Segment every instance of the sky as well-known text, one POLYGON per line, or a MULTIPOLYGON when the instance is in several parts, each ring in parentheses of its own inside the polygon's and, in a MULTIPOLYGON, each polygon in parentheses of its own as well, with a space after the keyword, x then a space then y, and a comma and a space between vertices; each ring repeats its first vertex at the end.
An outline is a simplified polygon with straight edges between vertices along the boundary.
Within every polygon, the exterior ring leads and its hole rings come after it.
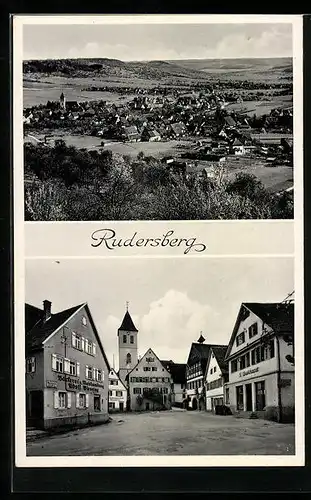
POLYGON ((197 342, 201 331, 208 344, 228 344, 241 302, 276 302, 281 301, 294 290, 294 278, 293 259, 288 257, 196 258, 142 258, 64 259, 58 262, 46 259, 26 259, 26 303, 42 308, 43 299, 52 301, 52 314, 87 301, 110 363, 118 367, 117 344, 117 332, 126 310, 126 302, 129 301, 129 311, 138 330, 138 352, 142 356, 150 346, 161 359, 171 359, 176 362, 186 363, 192 341, 197 342))
POLYGON ((74 58, 113 58, 125 61, 136 60, 171 60, 186 59, 276 57, 292 57, 292 25, 287 23, 251 24, 225 23, 227 24, 140 24, 106 25, 75 25, 69 24, 27 25, 23 25, 23 59, 74 58))

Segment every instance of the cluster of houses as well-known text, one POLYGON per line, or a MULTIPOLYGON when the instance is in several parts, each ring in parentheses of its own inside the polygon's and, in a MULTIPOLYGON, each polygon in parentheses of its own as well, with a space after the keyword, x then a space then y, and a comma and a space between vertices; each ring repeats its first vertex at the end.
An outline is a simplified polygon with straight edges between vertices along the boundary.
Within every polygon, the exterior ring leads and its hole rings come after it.
POLYGON ((27 426, 48 429, 54 427, 88 425, 109 421, 109 413, 131 411, 159 411, 179 407, 189 411, 204 410, 208 412, 267 418, 281 422, 294 421, 294 305, 292 301, 280 303, 241 303, 228 345, 207 344, 202 334, 197 342, 191 344, 186 364, 160 359, 151 346, 143 355, 138 355, 138 331, 127 309, 117 333, 119 361, 119 371, 110 365, 87 302, 53 314, 50 301, 44 300, 42 309, 26 304, 25 309, 26 389, 26 412, 27 426))
MULTIPOLYGON (((245 140, 253 144, 252 134, 258 133, 258 128, 249 117, 251 111, 247 108, 243 111, 228 113, 227 108, 226 96, 222 93, 211 90, 204 92, 177 92, 172 95, 146 94, 142 93, 134 96, 129 102, 116 104, 102 100, 82 102, 69 100, 61 93, 59 102, 49 100, 46 104, 24 109, 24 126, 32 128, 45 129, 69 128, 74 133, 82 133, 99 137, 109 140, 129 142, 150 141, 160 141, 174 139, 184 139, 213 136, 213 134, 223 134, 223 139, 231 143, 232 131, 240 142, 237 146, 243 146, 245 140)), ((264 135, 267 130, 292 134, 292 109, 273 109, 262 123, 259 129, 264 135)), ((242 99, 238 97, 234 100, 239 103, 242 99)), ((243 147, 235 150, 243 153, 243 147)))

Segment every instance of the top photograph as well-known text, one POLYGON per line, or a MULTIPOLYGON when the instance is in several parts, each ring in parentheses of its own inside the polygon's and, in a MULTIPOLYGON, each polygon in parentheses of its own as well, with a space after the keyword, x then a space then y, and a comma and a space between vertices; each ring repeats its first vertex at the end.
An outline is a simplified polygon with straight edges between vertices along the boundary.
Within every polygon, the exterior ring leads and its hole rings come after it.
POLYGON ((294 129, 293 23, 245 22, 203 23, 137 22, 134 15, 127 22, 39 24, 24 24, 22 28, 24 213, 25 221, 174 220, 283 219, 294 219, 294 129))

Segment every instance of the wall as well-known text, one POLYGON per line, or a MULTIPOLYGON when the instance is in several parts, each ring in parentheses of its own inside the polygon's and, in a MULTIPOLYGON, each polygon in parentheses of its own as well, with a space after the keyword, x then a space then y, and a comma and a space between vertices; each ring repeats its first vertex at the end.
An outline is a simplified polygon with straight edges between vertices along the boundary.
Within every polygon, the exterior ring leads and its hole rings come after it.
MULTIPOLYGON (((45 422, 55 418, 60 422, 69 417, 76 417, 87 418, 87 415, 94 413, 103 415, 108 414, 108 368, 100 349, 89 318, 86 310, 83 308, 71 319, 66 324, 66 328, 62 328, 57 332, 48 340, 44 343, 44 378, 45 382, 44 397, 44 416, 45 422), (76 376, 57 372, 52 369, 52 354, 57 354, 80 363, 80 376, 76 376), (96 344, 96 352, 95 356, 79 350, 72 346, 72 331, 88 339, 92 342, 96 344), (71 407, 62 409, 54 408, 54 391, 66 391, 71 392, 71 407), (86 364, 103 371, 103 381, 101 382, 86 380, 85 369, 86 364), (89 404, 88 408, 76 408, 76 393, 83 392, 89 394, 89 404), (101 406, 100 411, 94 411, 94 396, 99 394, 101 406), (67 345, 65 346, 61 339, 64 334, 67 338, 67 345), (87 318, 87 322, 86 326, 83 325, 82 320, 83 315, 87 318)), ((45 425, 50 426, 49 421, 45 425)))
POLYGON ((175 383, 173 385, 173 391, 172 400, 173 404, 183 405, 182 404, 184 399, 183 395, 184 395, 185 388, 185 384, 175 383))
POLYGON ((123 403, 123 411, 126 411, 127 397, 127 390, 120 380, 118 376, 113 369, 109 374, 109 392, 108 403, 115 403, 115 408, 108 407, 110 413, 111 412, 120 410, 120 402, 123 403), (117 396, 115 392, 120 391, 122 392, 122 396, 117 396))
MULTIPOLYGON (((217 360, 212 352, 211 353, 204 378, 204 382, 209 383, 217 380, 222 378, 222 373, 218 364, 217 360)), ((205 387, 206 405, 206 410, 211 411, 212 409, 212 404, 211 397, 222 397, 224 393, 223 385, 222 383, 221 387, 216 388, 207 390, 205 387)))
POLYGON ((249 315, 245 320, 241 321, 239 326, 232 346, 230 355, 237 353, 243 349, 247 346, 251 346, 252 343, 257 341, 262 334, 263 326, 268 333, 272 329, 266 325, 264 325, 262 320, 257 317, 252 311, 249 315), (248 328, 256 322, 258 326, 258 333, 253 338, 249 338, 248 332, 248 328), (245 342, 239 346, 236 345, 236 337, 245 330, 245 342))
POLYGON ((31 390, 42 390, 44 382, 44 354, 43 350, 34 353, 30 353, 28 357, 35 357, 35 373, 25 373, 26 383, 26 389, 30 391, 31 390))

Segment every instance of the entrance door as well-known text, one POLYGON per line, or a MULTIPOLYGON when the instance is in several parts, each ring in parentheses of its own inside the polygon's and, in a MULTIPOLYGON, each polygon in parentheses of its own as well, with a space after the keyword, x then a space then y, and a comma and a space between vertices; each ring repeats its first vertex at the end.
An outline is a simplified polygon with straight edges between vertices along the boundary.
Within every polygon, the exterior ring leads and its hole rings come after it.
POLYGON ((246 384, 245 388, 246 392, 246 411, 252 411, 252 388, 251 384, 246 384))
POLYGON ((150 406, 149 402, 146 402, 146 410, 148 411, 150 407, 150 406))
POLYGON ((94 411, 99 411, 101 410, 100 405, 100 396, 98 395, 94 395, 94 411))
POLYGON ((124 404, 125 403, 121 402, 120 401, 119 406, 120 411, 124 411, 124 404))
POLYGON ((33 421, 34 422, 43 418, 43 391, 40 390, 30 391, 30 405, 29 410, 31 421, 33 421))

